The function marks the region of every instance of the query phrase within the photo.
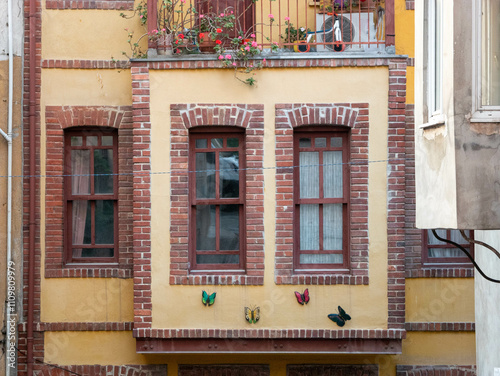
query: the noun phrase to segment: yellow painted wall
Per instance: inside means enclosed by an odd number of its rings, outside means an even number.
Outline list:
[[[406,279],[406,321],[411,322],[474,322],[474,282],[472,278],[417,278],[417,279]]]
[[[411,58],[415,58],[415,12],[412,10],[406,10],[406,0],[395,0],[395,23],[396,45],[396,54],[407,55]],[[414,67],[408,66],[407,69],[407,93],[406,104],[414,104]]]
[[[253,89],[235,81],[230,70],[197,71],[151,71],[152,172],[162,172],[170,170],[169,153],[170,103],[264,103],[265,139],[264,167],[271,168],[264,171],[265,187],[265,286],[254,287],[228,286],[169,286],[169,218],[164,214],[170,211],[168,174],[152,174],[152,206],[153,328],[249,328],[243,316],[243,307],[256,304],[261,307],[261,319],[253,328],[332,328],[332,323],[326,315],[335,311],[339,303],[354,317],[349,326],[359,328],[387,328],[387,285],[386,202],[385,163],[371,163],[369,172],[370,286],[308,286],[312,297],[308,306],[299,306],[293,292],[305,288],[286,285],[278,286],[274,284],[275,183],[272,169],[275,165],[274,157],[274,112],[276,103],[313,103],[338,102],[370,103],[370,139],[369,160],[386,159],[388,68],[361,68],[317,69],[267,69],[257,72],[258,86]],[[202,289],[217,292],[216,304],[208,309],[199,302]]]

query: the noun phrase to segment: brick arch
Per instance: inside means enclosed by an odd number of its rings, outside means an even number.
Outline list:
[[[186,105],[185,108],[179,110],[183,125],[187,129],[198,126],[236,126],[248,128],[258,111],[262,112],[262,111],[250,105],[227,105],[197,104],[193,104],[191,105]]]
[[[285,109],[284,112],[289,124],[293,128],[308,125],[344,125],[352,128],[356,127],[359,110],[349,105],[321,104],[298,104],[289,109]]]
[[[105,126],[119,129],[123,121],[127,114],[128,109],[117,107],[83,106],[63,106],[54,111],[58,121],[62,129],[79,126]]]

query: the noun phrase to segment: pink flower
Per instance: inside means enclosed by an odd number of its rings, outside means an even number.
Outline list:
[[[224,17],[224,13],[220,13],[220,17]]]
[[[238,64],[235,62],[233,62],[232,65],[235,66]]]
[[[204,18],[204,16],[205,15],[201,14],[199,16],[200,20],[202,18]]]
[[[290,17],[285,17],[285,21],[289,21],[290,19]]]
[[[225,59],[224,58],[223,55],[219,55],[218,59],[221,60]]]
[[[251,34],[251,38],[255,38],[255,34]]]
[[[246,46],[245,49],[246,51],[250,51],[250,47],[248,46]]]
[[[231,59],[232,56],[229,54],[228,54],[224,57],[227,59]]]
[[[267,62],[266,61],[265,57],[263,60],[263,63]]]
[[[269,14],[268,16],[271,20],[272,19],[274,18],[273,14]]]
[[[257,47],[258,45],[256,41],[253,41],[252,43],[252,47]]]

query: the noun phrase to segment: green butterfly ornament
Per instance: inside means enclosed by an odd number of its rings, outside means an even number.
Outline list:
[[[209,295],[206,291],[203,290],[202,293],[202,303],[206,306],[210,306],[214,304],[216,296],[216,292],[213,292],[213,293]]]
[[[346,313],[344,309],[343,310],[341,306],[338,306],[338,314],[334,313],[328,315],[328,318],[336,323],[338,326],[343,327],[345,324],[347,320],[351,320],[351,316]]]

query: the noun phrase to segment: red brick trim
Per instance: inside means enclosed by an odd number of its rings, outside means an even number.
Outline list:
[[[287,376],[315,376],[319,375],[326,376],[354,375],[373,376],[379,376],[379,367],[377,364],[359,365],[340,365],[336,364],[320,365],[287,365]]]
[[[475,332],[475,322],[431,322],[433,323],[425,322],[406,322],[405,327],[407,331],[470,331]]]
[[[337,284],[368,284],[368,198],[367,193],[369,118],[368,103],[330,104],[289,104],[276,104],[275,113],[276,159],[276,202],[280,203],[276,208],[276,235],[275,280],[276,284],[318,284],[322,285]],[[351,128],[351,161],[356,163],[351,166],[351,220],[350,227],[351,247],[349,251],[350,263],[350,274],[337,274],[333,271],[326,274],[296,274],[293,269],[293,241],[294,237],[293,222],[294,203],[293,198],[293,140],[294,128],[305,125],[341,125]]]
[[[134,203],[132,212],[133,216],[134,277],[134,327],[139,328],[151,327],[152,321],[151,283],[152,279],[151,272],[151,180],[150,172],[151,168],[151,130],[150,107],[149,69],[147,64],[139,63],[131,67],[132,83],[133,113],[133,199]]]
[[[406,58],[390,59],[389,66],[388,120],[388,146],[387,183],[387,233],[388,255],[388,328],[394,328],[403,329],[405,321],[405,220],[406,168],[405,164],[406,154],[406,144],[405,140],[406,126]]]
[[[45,59],[41,61],[41,67],[45,69],[53,68],[62,69],[123,69],[128,68],[128,61],[118,60],[120,61],[108,60],[94,60],[72,59],[67,60],[65,59]]]
[[[406,0],[406,10],[415,10],[415,1],[413,0]]]
[[[76,10],[87,9],[115,10],[133,10],[134,0],[46,0],[46,9],[66,9],[70,10],[72,9]]]
[[[108,375],[127,376],[165,376],[167,373],[167,365],[55,365],[47,365],[35,366],[38,371],[37,375],[43,376],[64,375],[69,374],[61,370],[60,368],[68,370],[75,374],[82,376]],[[61,367],[56,369],[54,366]]]
[[[57,331],[133,331],[133,322],[38,322],[34,324],[34,332]],[[20,332],[25,332],[27,329],[27,323],[20,323],[18,327]]]
[[[397,365],[396,368],[397,376],[465,376],[476,376],[476,366],[472,365],[465,365],[461,366],[453,365]]]
[[[181,365],[178,366],[178,376],[197,376],[201,375],[220,376],[266,376],[270,375],[270,370],[269,365],[243,364],[219,365]]]
[[[264,132],[263,105],[221,104],[172,104],[171,109],[171,204],[170,221],[171,243],[170,256],[171,284],[181,284],[262,285],[264,272],[264,227],[263,204],[264,197],[263,160],[263,136]],[[246,253],[246,269],[244,275],[229,275],[222,272],[218,275],[206,275],[202,271],[190,274],[188,268],[188,230],[189,226],[188,211],[188,196],[189,186],[186,171],[188,165],[189,139],[189,129],[199,126],[218,126],[236,126],[245,128],[246,172],[246,236],[247,240]]]
[[[131,135],[132,119],[132,109],[128,106],[117,107],[67,106],[47,106],[45,112],[46,134],[46,166],[47,176],[45,180],[46,188],[46,198],[45,202],[46,222],[45,230],[48,237],[46,241],[45,256],[45,278],[72,277],[107,277],[130,278],[132,273],[132,222],[128,214],[132,208],[131,192],[132,178],[131,151],[132,139]],[[118,151],[119,155],[119,239],[119,264],[106,266],[89,264],[83,265],[74,264],[64,265],[64,199],[63,176],[64,156],[64,129],[79,126],[112,127],[118,129],[119,135]]]
[[[423,263],[422,258],[422,229],[415,229],[415,212],[416,208],[415,195],[415,145],[414,136],[415,132],[414,123],[414,104],[406,104],[406,130],[405,134],[406,162],[406,172],[405,221],[405,241],[406,255],[405,278],[472,278],[474,275],[473,265],[456,267],[434,265],[431,267]]]
[[[195,339],[210,338],[229,339],[233,338],[238,339],[252,338],[273,339],[353,339],[402,339],[406,338],[406,330],[391,329],[387,330],[383,329],[349,329],[339,330],[317,329],[199,329],[185,329],[181,328],[169,329],[134,328],[133,333],[135,338],[186,338]]]

